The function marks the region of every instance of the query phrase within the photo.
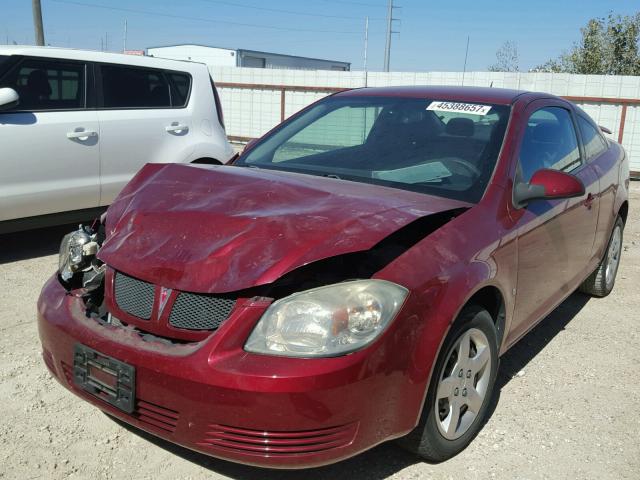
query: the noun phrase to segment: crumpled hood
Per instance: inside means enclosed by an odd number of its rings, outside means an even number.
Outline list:
[[[170,288],[201,293],[220,293],[234,291],[269,283],[300,266],[329,257],[369,249],[387,236],[416,219],[434,213],[471,205],[462,202],[379,186],[285,172],[229,166],[201,166],[170,164],[147,164],[129,183],[110,207],[107,214],[107,238],[100,251],[99,258],[112,267],[135,277]]]

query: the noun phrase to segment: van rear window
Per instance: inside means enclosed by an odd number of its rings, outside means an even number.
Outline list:
[[[162,71],[142,68],[134,68],[111,65],[101,65],[103,101],[104,108],[171,108],[169,85]]]
[[[183,107],[187,104],[191,85],[191,78],[188,74],[180,72],[168,72],[163,70],[115,65],[101,65],[102,91],[102,108],[123,108],[127,109],[144,108],[176,108]]]
[[[185,73],[172,72],[168,74],[171,85],[172,106],[177,107],[183,107],[187,105],[191,86],[191,76]]]

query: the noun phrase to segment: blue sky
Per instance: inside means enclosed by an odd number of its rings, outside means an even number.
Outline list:
[[[101,41],[107,36],[109,50],[122,50],[124,19],[128,22],[127,48],[138,49],[165,44],[198,43],[234,48],[254,49],[352,62],[352,70],[362,69],[364,25],[365,15],[370,17],[369,42],[369,69],[382,70],[385,30],[386,0],[297,0],[272,0],[268,2],[248,0],[42,0],[46,43],[57,46],[100,49]],[[495,51],[506,41],[514,41],[518,46],[521,70],[527,70],[559,54],[580,37],[579,30],[591,17],[604,16],[610,11],[629,15],[640,10],[640,1],[634,0],[469,0],[447,1],[421,0],[394,0],[400,8],[395,15],[402,20],[394,26],[401,33],[393,36],[391,69],[397,71],[460,71],[463,65],[467,34],[471,37],[467,70],[484,70],[495,61]],[[27,0],[3,0],[0,18],[0,42],[33,43],[31,2]],[[99,4],[110,8],[89,7]],[[264,10],[246,8],[253,6]]]

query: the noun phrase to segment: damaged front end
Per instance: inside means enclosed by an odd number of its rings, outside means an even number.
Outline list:
[[[180,346],[181,350],[195,348],[221,326],[234,312],[238,313],[250,306],[261,305],[262,314],[243,347],[248,352],[286,356],[316,357],[342,355],[356,350],[368,344],[384,331],[401,307],[409,293],[407,289],[399,285],[375,278],[375,274],[424,238],[466,210],[460,208],[437,213],[417,219],[389,235],[368,250],[337,255],[300,266],[270,283],[221,294],[201,293],[177,290],[130,276],[126,273],[108,266],[97,257],[105,238],[104,222],[96,220],[91,227],[83,226],[65,236],[61,244],[58,278],[69,294],[84,301],[86,318],[112,330],[143,341],[147,345]]]
[[[165,335],[154,332],[155,328],[137,325],[136,321],[128,321],[136,317],[126,314],[120,316],[122,320],[111,312],[117,310],[121,315],[123,311],[113,304],[119,299],[107,297],[115,295],[114,286],[115,272],[97,256],[106,238],[105,231],[105,215],[95,220],[90,226],[81,224],[77,229],[65,235],[60,243],[57,282],[64,288],[65,296],[73,299],[72,303],[78,319],[83,319],[82,324],[104,337],[125,345],[136,345],[144,349],[179,355],[194,351],[208,335],[201,335],[193,337],[169,334]]]
[[[400,279],[392,281],[379,274],[419,243],[468,210],[468,204],[371,186],[347,185],[329,180],[272,174],[266,180],[252,172],[231,167],[205,170],[194,167],[153,165],[144,168],[99,221],[70,233],[61,241],[59,273],[45,284],[38,305],[38,325],[46,365],[63,385],[110,414],[171,441],[213,456],[265,466],[314,466],[348,456],[412,429],[424,391],[425,376],[408,380],[420,326],[413,293]],[[255,451],[253,433],[270,431],[279,437],[292,431],[292,456],[274,456],[272,444]],[[323,432],[345,429],[344,439],[307,455],[309,444],[298,445],[299,432]],[[210,441],[211,431],[221,425],[247,430],[250,444]],[[125,372],[105,377],[99,367]]]
[[[353,327],[363,339],[369,323],[377,330],[382,330],[407,296],[375,283],[374,275],[416,244],[470,208],[466,203],[370,185],[346,185],[331,179],[302,177],[274,172],[258,175],[245,168],[222,167],[211,170],[171,165],[148,165],[132,180],[104,217],[89,227],[83,226],[63,238],[60,254],[59,280],[69,293],[84,300],[87,316],[103,324],[129,329],[145,340],[182,344],[201,342],[249,305],[269,306],[318,289],[335,288],[331,301],[315,301],[328,290],[302,297],[306,304],[290,303],[310,318],[308,311],[332,311],[312,325],[303,322],[307,333],[314,329],[332,335],[340,329],[342,341],[359,344],[347,331]],[[264,336],[283,335],[285,323],[280,320],[262,324]],[[346,351],[342,346],[309,348],[321,355]],[[335,299],[352,295],[364,301],[343,302],[342,308],[333,308]],[[353,290],[342,292],[344,282],[361,281]],[[292,308],[281,309],[278,318],[291,317]],[[388,301],[397,306],[391,313],[383,311]]]

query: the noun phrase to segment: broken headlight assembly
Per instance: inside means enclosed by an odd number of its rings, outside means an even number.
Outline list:
[[[101,224],[96,228],[80,225],[78,229],[64,236],[61,242],[59,253],[58,271],[61,282],[67,289],[76,288],[83,288],[90,291],[100,286],[102,282],[106,266],[95,257],[104,239],[104,229]]]
[[[408,293],[406,288],[388,281],[370,279],[344,282],[293,294],[274,302],[267,310],[258,322],[245,345],[245,351],[256,353],[295,357],[328,357],[346,354],[364,347],[372,342],[386,329],[401,307]]]

